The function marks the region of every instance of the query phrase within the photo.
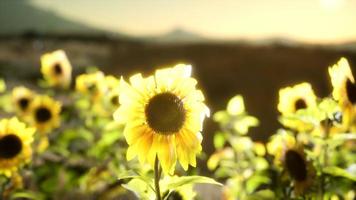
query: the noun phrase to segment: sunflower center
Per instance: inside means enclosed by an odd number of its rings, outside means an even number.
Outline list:
[[[295,110],[303,109],[307,108],[307,105],[304,99],[298,99],[295,103]]]
[[[20,153],[22,149],[22,143],[19,137],[13,134],[10,134],[5,136],[0,139],[0,159],[9,159],[14,157]]]
[[[61,75],[62,73],[62,68],[60,64],[58,63],[57,63],[53,66],[53,70],[56,75]]]
[[[145,113],[148,124],[153,130],[159,133],[164,134],[171,134],[175,132],[178,132],[183,125],[185,120],[185,111],[182,100],[175,95],[166,91],[165,93],[158,94],[151,98],[145,109]]]
[[[97,88],[95,83],[88,83],[87,86],[87,90],[90,92],[94,92],[98,89]]]
[[[51,120],[52,115],[49,109],[45,107],[41,107],[37,109],[35,113],[36,120],[41,123],[48,121],[50,118]]]
[[[117,106],[119,105],[119,99],[117,95],[111,97],[111,101],[112,105]]]
[[[356,84],[351,82],[349,78],[346,82],[346,93],[349,100],[352,104],[356,104]]]
[[[19,105],[22,110],[26,110],[29,104],[29,99],[27,98],[22,98],[20,99],[19,99],[18,103]]]
[[[306,179],[307,175],[307,167],[305,162],[303,158],[299,153],[294,150],[288,150],[286,153],[285,158],[286,156],[285,161],[286,167],[291,177],[298,181],[302,181]]]
[[[166,192],[163,196],[163,199],[170,200],[183,200],[183,197],[182,196],[179,192],[175,191],[171,191],[173,192],[168,193],[170,192]],[[168,197],[166,196],[169,195]]]

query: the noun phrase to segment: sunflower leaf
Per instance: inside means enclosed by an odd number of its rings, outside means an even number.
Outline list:
[[[244,113],[245,109],[243,97],[240,95],[235,95],[228,103],[227,108],[227,112],[231,115],[239,115],[243,113]]]
[[[214,136],[214,145],[216,149],[220,149],[221,148],[225,145],[226,139],[223,132],[216,132]]]
[[[134,178],[128,182],[129,183],[123,185],[124,188],[131,191],[138,197],[143,200],[147,200],[155,198],[154,197],[154,192],[153,188],[148,185],[147,184],[147,183],[138,177],[136,178]]]
[[[6,91],[6,84],[4,80],[2,79],[0,79],[0,93],[2,93]]]
[[[199,183],[208,184],[212,184],[222,186],[222,184],[214,180],[214,179],[202,176],[184,176],[177,178],[177,179],[169,184],[168,184],[167,188],[169,189],[173,189],[187,184],[194,184]]]
[[[151,179],[151,178],[144,176],[134,171],[130,170],[131,171],[127,171],[119,175],[118,178],[119,180],[130,179],[138,179],[144,182],[152,189],[153,189],[153,183]]]
[[[343,177],[349,179],[353,181],[356,181],[356,175],[351,173],[344,169],[343,169],[335,166],[331,166],[329,167],[325,167],[323,170],[323,172],[330,175],[339,177]]]
[[[16,192],[11,195],[10,199],[24,199],[41,200],[45,198],[41,195],[40,194],[29,191],[18,191],[20,192]]]
[[[249,195],[246,199],[247,200],[272,200],[276,199],[274,194],[273,191],[269,190],[262,190],[260,191],[259,191],[253,194]]]

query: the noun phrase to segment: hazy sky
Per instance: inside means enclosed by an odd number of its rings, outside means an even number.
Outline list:
[[[310,42],[336,42],[356,40],[356,0],[94,0],[31,0],[34,5],[52,10],[59,14],[99,27],[134,35],[147,35],[162,34],[178,27],[209,37],[216,38],[236,39],[240,38],[257,39],[276,37],[283,37]]]

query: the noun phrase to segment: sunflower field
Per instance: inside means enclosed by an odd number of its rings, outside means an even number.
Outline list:
[[[226,104],[226,109],[211,113],[203,91],[194,75],[194,66],[182,63],[158,68],[149,75],[138,73],[130,77],[105,74],[96,67],[88,67],[85,73],[73,77],[71,63],[63,49],[43,54],[39,59],[42,77],[34,88],[20,84],[13,86],[8,85],[6,80],[0,78],[0,199],[29,199],[33,200],[60,199],[105,199],[182,200],[237,200],[271,200],[275,199],[296,200],[352,200],[356,199],[356,82],[349,63],[345,57],[327,69],[332,90],[327,97],[317,97],[310,83],[303,82],[279,89],[277,109],[279,113],[280,128],[271,135],[267,142],[255,141],[249,136],[249,130],[260,125],[260,120],[249,114],[242,95],[236,94]],[[211,117],[219,127],[215,134],[204,134],[204,119]],[[214,145],[214,154],[204,153],[202,141],[206,138],[212,138]],[[208,169],[209,173],[202,173],[204,167]]]

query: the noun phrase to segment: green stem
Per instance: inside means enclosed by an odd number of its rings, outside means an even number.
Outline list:
[[[161,196],[159,183],[161,174],[161,170],[160,169],[158,157],[156,156],[155,160],[154,169],[154,178],[155,186],[156,200],[160,200],[162,199]]]
[[[326,120],[324,126],[325,127],[324,132],[324,139],[323,150],[323,154],[322,159],[323,157],[322,163],[322,167],[326,167],[328,164],[328,158],[327,147],[328,149],[327,143],[326,143],[329,136],[331,122],[328,120]],[[323,200],[323,197],[325,193],[325,177],[323,172],[321,170],[320,192],[320,200]]]

